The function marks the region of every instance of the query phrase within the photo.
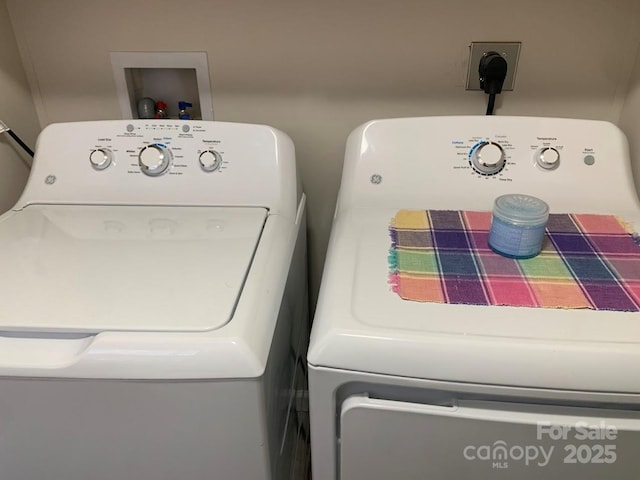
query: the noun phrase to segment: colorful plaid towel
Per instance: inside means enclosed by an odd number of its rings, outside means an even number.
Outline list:
[[[519,260],[504,257],[493,252],[488,246],[488,236],[491,219],[491,212],[455,211],[417,211],[401,210],[395,215],[390,227],[392,243],[389,256],[390,282],[394,291],[407,300],[458,304],[519,306],[557,308],[589,308],[599,310],[640,311],[640,241],[637,235],[629,233],[622,222],[613,216],[586,214],[550,214],[542,252],[534,258]]]

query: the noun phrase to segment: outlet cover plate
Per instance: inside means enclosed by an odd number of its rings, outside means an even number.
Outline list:
[[[494,51],[500,54],[504,57],[508,64],[507,73],[503,86],[503,91],[512,91],[514,87],[516,71],[521,47],[521,42],[472,42],[470,46],[470,53],[467,78],[466,86],[466,90],[480,90],[478,67],[481,59],[485,53]]]

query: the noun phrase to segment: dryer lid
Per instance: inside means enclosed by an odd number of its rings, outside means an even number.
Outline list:
[[[388,227],[397,209],[349,210],[338,217],[334,224],[315,316],[308,356],[309,363],[314,366],[415,378],[503,385],[524,385],[529,387],[591,389],[595,386],[610,391],[638,391],[637,379],[640,374],[640,313],[569,309],[487,306],[405,301],[393,292],[388,282],[390,241]],[[640,229],[640,214],[628,212],[615,212]]]
[[[18,212],[11,212],[0,218],[0,262],[3,272],[0,276],[0,331],[80,332],[121,331],[203,331],[219,328],[232,318],[267,217],[267,209],[258,208],[32,205]]]

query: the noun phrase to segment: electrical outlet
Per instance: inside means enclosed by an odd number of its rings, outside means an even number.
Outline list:
[[[470,46],[470,53],[466,86],[466,90],[481,90],[479,80],[479,74],[478,69],[481,58],[488,52],[496,52],[503,56],[507,62],[507,72],[502,91],[512,91],[514,88],[515,76],[520,52],[521,42],[472,42]]]

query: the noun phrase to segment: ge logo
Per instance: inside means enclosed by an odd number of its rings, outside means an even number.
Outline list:
[[[53,175],[48,175],[45,179],[45,184],[50,185],[54,184],[56,181],[56,177]]]
[[[370,180],[372,184],[376,184],[377,185],[381,183],[382,181],[382,176],[378,174],[373,174]]]

